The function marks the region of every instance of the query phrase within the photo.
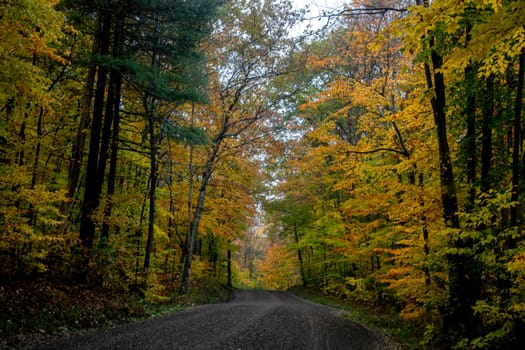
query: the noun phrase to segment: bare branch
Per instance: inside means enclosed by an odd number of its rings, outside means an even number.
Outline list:
[[[370,154],[382,152],[390,152],[400,154],[404,156],[407,156],[406,152],[402,150],[400,150],[389,148],[379,148],[375,149],[367,151],[347,151],[348,153],[355,154]]]
[[[355,8],[347,7],[341,10],[336,11],[332,12],[328,12],[324,11],[322,14],[315,16],[305,18],[305,20],[310,20],[326,18],[333,18],[345,16],[353,16],[368,15],[383,15],[389,12],[394,12],[403,13],[408,11],[408,8],[383,7],[363,6],[364,7]]]

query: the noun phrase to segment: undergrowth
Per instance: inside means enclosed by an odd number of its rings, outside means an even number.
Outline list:
[[[194,305],[219,302],[229,299],[231,291],[213,279],[206,279],[194,284],[191,293],[184,295],[173,292],[161,301],[154,302],[143,297],[129,293],[123,294],[113,293],[107,290],[41,281],[27,281],[0,285],[0,348],[25,348],[28,342],[41,342],[78,332],[89,332],[93,330],[110,328],[116,325],[133,322],[181,310]]]

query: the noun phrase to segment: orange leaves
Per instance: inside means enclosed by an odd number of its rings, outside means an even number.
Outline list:
[[[2,17],[0,23],[0,27],[4,39],[3,46],[14,51],[10,54],[25,54],[27,58],[32,59],[28,54],[40,57],[47,57],[60,62],[64,61],[49,44],[57,42],[63,35],[62,31],[65,26],[64,19],[60,13],[54,10],[55,1],[41,0],[19,0],[17,4],[9,4],[4,8],[6,12]]]
[[[295,284],[298,278],[298,273],[295,258],[292,253],[285,247],[278,244],[273,244],[267,248],[263,262],[262,261],[257,264],[258,278],[260,285],[264,288],[282,290],[286,289],[291,285]]]
[[[430,107],[426,94],[424,72],[412,64],[413,56],[401,52],[402,43],[395,30],[380,31],[386,27],[385,18],[363,16],[359,18],[346,18],[348,27],[338,29],[320,47],[326,48],[309,61],[312,74],[319,73],[321,82],[300,107],[301,118],[304,122],[304,137],[298,142],[293,176],[288,178],[289,183],[282,187],[287,194],[310,202],[300,208],[310,215],[301,228],[301,239],[298,246],[308,252],[310,248],[314,250],[311,256],[324,271],[317,270],[328,284],[327,290],[342,288],[347,292],[340,295],[361,298],[382,292],[385,287],[404,308],[402,316],[406,318],[419,318],[425,311],[431,297],[428,289],[436,287],[436,293],[444,294],[444,288],[433,285],[432,277],[443,280],[442,265],[438,251],[443,242],[443,235],[435,233],[442,227],[440,212],[438,177],[439,171],[434,153],[437,147]],[[344,268],[338,264],[353,266],[349,278]]]

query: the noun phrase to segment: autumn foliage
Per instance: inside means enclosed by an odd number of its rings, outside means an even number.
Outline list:
[[[428,4],[393,1],[354,2],[338,13],[340,22],[325,39],[311,43],[308,70],[299,79],[309,81],[309,90],[298,98],[297,124],[303,129],[302,135],[290,141],[276,179],[275,201],[267,206],[275,226],[301,263],[295,270],[303,283],[348,300],[394,307],[401,317],[424,327],[420,346],[472,349],[520,348],[523,344],[523,274],[519,267],[523,258],[522,220],[523,148],[522,137],[524,48],[523,3],[514,1],[433,1]]]
[[[279,289],[302,284],[363,305],[382,306],[419,328],[421,348],[486,349],[516,349],[524,347],[525,297],[525,251],[523,238],[525,165],[523,146],[523,93],[525,62],[525,2],[508,0],[354,1],[321,16],[331,24],[316,34],[294,36],[288,31],[306,13],[292,11],[289,1],[160,1],[8,0],[1,3],[0,28],[0,278],[8,284],[37,279],[100,288],[117,293],[135,293],[150,301],[162,301],[210,283]]]
[[[0,273],[2,280],[10,283],[39,279],[98,287],[119,293],[135,293],[151,301],[167,300],[170,295],[189,292],[201,283],[232,284],[236,266],[232,259],[256,218],[256,199],[262,188],[261,153],[275,151],[271,130],[280,123],[276,107],[284,94],[270,90],[273,79],[292,70],[289,52],[293,39],[287,35],[288,26],[299,18],[286,3],[245,1],[228,4],[213,0],[191,1],[141,1],[25,0],[2,2],[0,25],[2,30],[0,87],[0,214]]]

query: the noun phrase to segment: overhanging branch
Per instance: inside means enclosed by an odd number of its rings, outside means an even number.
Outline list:
[[[390,152],[402,155],[406,157],[408,157],[407,153],[404,151],[391,148],[376,148],[376,149],[365,151],[348,151],[348,153],[355,154],[370,154],[382,152]]]
[[[330,12],[324,11],[321,15],[305,18],[305,20],[310,20],[326,18],[331,18],[345,16],[375,15],[383,15],[389,12],[394,12],[403,13],[408,11],[408,8],[383,7],[363,6],[364,7],[355,8],[347,7],[341,10]]]

